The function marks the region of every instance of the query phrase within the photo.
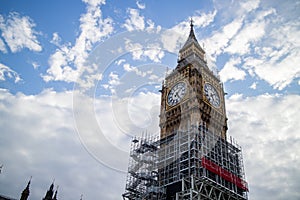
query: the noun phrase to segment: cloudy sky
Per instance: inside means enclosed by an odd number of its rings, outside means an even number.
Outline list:
[[[186,40],[189,30],[189,19],[193,17],[195,32],[198,40],[205,50],[210,69],[219,74],[227,92],[226,105],[229,127],[228,134],[234,137],[243,148],[246,177],[250,188],[249,198],[255,200],[300,199],[300,133],[300,38],[300,0],[255,0],[161,1],[147,0],[135,1],[99,0],[49,1],[27,0],[0,0],[0,163],[3,167],[0,177],[0,194],[18,198],[32,175],[30,199],[37,200],[42,198],[52,182],[59,186],[58,199],[80,199],[81,193],[84,199],[120,199],[125,185],[130,139],[136,135],[159,135],[158,120],[160,100],[159,89],[166,73],[176,66],[177,54],[180,47]]]

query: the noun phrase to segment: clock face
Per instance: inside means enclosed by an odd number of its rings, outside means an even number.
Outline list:
[[[179,82],[175,85],[174,85],[168,94],[167,98],[167,102],[169,106],[173,106],[178,104],[182,99],[185,96],[186,92],[186,83],[184,82]]]
[[[207,100],[215,107],[219,107],[220,105],[220,98],[218,93],[216,89],[209,83],[205,83],[204,88],[204,92]]]

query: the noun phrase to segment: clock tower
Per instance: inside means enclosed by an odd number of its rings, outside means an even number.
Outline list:
[[[124,200],[144,199],[149,200],[222,200],[247,200],[248,187],[244,174],[241,148],[232,137],[228,138],[227,133],[227,121],[223,86],[218,76],[208,68],[204,50],[199,44],[196,38],[191,19],[190,32],[187,40],[180,50],[177,65],[173,71],[166,76],[161,88],[160,131],[160,139],[148,137],[135,138],[132,140],[125,192],[122,196]]]
[[[186,42],[180,50],[179,55],[178,63],[175,69],[168,75],[166,77],[161,90],[161,109],[160,120],[161,138],[164,138],[170,135],[175,130],[185,130],[194,125],[196,126],[203,125],[214,133],[219,135],[225,140],[227,128],[223,86],[218,76],[216,75],[208,68],[205,56],[205,52],[196,39],[193,28],[193,24],[191,20],[190,29],[190,33]]]

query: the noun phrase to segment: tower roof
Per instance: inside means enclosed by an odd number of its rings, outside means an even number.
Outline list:
[[[190,25],[190,32],[187,40],[183,46],[180,51],[183,51],[188,47],[193,44],[197,47],[204,52],[204,51],[198,42],[194,32],[194,28],[193,21],[191,18]]]

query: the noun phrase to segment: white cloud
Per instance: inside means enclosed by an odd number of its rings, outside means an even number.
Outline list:
[[[249,87],[254,90],[257,88],[257,82],[255,82]]]
[[[228,24],[218,31],[211,37],[206,40],[206,47],[208,54],[208,60],[216,62],[218,58],[222,56],[226,53],[240,55],[241,61],[243,64],[242,68],[248,72],[252,76],[265,81],[275,89],[282,90],[292,83],[293,81],[300,77],[300,70],[296,67],[299,62],[300,52],[299,45],[300,47],[299,30],[299,22],[295,20],[287,20],[283,14],[273,8],[268,7],[268,9],[257,9],[257,6],[261,3],[257,1],[252,5],[253,1],[242,8],[244,14],[240,13],[239,18]],[[228,76],[224,72],[223,75]],[[237,65],[236,65],[236,67],[242,67]],[[229,76],[225,79],[228,80]],[[250,13],[247,15],[244,13]]]
[[[298,36],[300,33],[299,28],[299,22],[290,21],[289,23],[280,22],[276,17],[272,23],[285,23],[275,29],[269,36],[269,41],[265,43],[265,47],[257,47],[256,52],[258,56],[254,57],[249,57],[245,58],[245,63],[244,67],[248,70],[250,74],[255,75],[264,80],[271,85],[275,89],[281,90],[288,86],[292,81],[300,77],[300,70],[297,66],[300,61],[300,40]]]
[[[60,45],[58,49],[56,49],[55,53],[50,56],[49,61],[50,68],[47,70],[47,74],[42,76],[46,82],[47,81],[55,80],[56,81],[60,80],[61,81],[72,82],[76,81],[79,75],[87,71],[88,71],[90,75],[86,76],[84,80],[82,79],[79,83],[82,87],[91,88],[99,75],[95,75],[97,68],[89,66],[85,66],[85,62],[88,56],[88,53],[91,52],[93,45],[100,41],[104,38],[108,36],[113,30],[112,19],[108,18],[103,19],[100,7],[106,1],[96,0],[84,0],[85,3],[87,3],[86,13],[80,16],[80,32],[73,47],[71,44]],[[59,38],[57,34],[53,34],[53,42],[58,42]]]
[[[159,125],[158,127],[159,122],[158,118],[159,112],[159,103],[160,95],[148,92],[146,93],[142,92],[136,93],[132,89],[126,97],[120,98],[110,98],[97,100],[95,103],[95,110],[97,114],[97,118],[98,124],[103,132],[105,136],[114,146],[124,150],[129,150],[129,143],[120,143],[126,135],[130,135],[130,137],[139,136],[141,135],[143,131],[147,131],[151,135],[158,135]],[[125,166],[118,166],[126,169],[127,162],[127,158],[124,158]],[[114,134],[110,133],[114,132]]]
[[[148,19],[146,22],[148,26],[147,26],[145,30],[148,31],[146,32],[156,31],[159,32],[161,28],[162,27],[158,26],[157,25],[156,30],[155,29],[155,24],[152,20]]]
[[[171,52],[177,53],[182,46],[186,40],[190,29],[187,27],[189,26],[188,22],[183,22],[171,28],[164,31],[161,37],[161,40],[163,44],[163,47],[170,52]]]
[[[233,21],[225,25],[221,30],[221,31],[214,33],[210,38],[205,40],[207,52],[211,57],[213,61],[215,61],[217,56],[222,53],[223,53],[224,48],[228,46],[229,42],[237,33],[241,28],[243,24],[243,20],[242,18],[238,18]]]
[[[162,82],[163,78],[164,77],[160,77],[154,74],[152,74],[149,76],[149,80],[153,81],[156,80],[161,80]],[[156,86],[157,90],[158,89],[162,86]]]
[[[106,3],[105,0],[81,0],[84,2],[88,4],[92,7],[96,7],[102,5],[100,4],[105,4]]]
[[[264,40],[271,31],[268,31],[270,22],[270,18],[275,16],[276,12],[273,8],[263,9],[258,9],[260,2],[259,0],[248,2],[249,1],[236,2],[232,1],[227,3],[227,5],[216,5],[221,6],[218,10],[218,14],[224,18],[225,25],[223,26],[221,25],[219,30],[214,31],[212,36],[206,39],[205,40],[205,49],[207,53],[207,59],[209,67],[213,69],[215,67],[215,64],[219,58],[223,59],[225,54],[233,54],[242,56],[247,55],[254,53],[256,48],[258,48],[263,44]],[[235,11],[228,15],[228,10],[223,8],[228,7]],[[245,57],[241,57],[243,63]],[[252,73],[252,71],[249,71],[250,75]]]
[[[136,96],[133,96],[128,99],[128,114],[131,121],[136,126],[147,131],[150,135],[158,135],[159,131],[159,108],[160,96],[161,95],[148,92],[147,93],[141,92]]]
[[[260,3],[260,0],[254,0],[250,1],[244,1],[240,2],[241,8],[242,8],[244,12],[250,12],[258,8]]]
[[[281,90],[287,87],[294,80],[300,77],[300,70],[296,67],[299,62],[300,52],[299,45],[300,47],[299,30],[299,21],[287,21],[281,16],[277,12],[274,8],[269,8],[268,10],[264,10],[253,13],[254,19],[249,21],[251,23],[245,23],[230,41],[221,39],[223,37],[216,37],[218,38],[215,43],[210,43],[208,48],[211,47],[217,47],[214,55],[219,55],[223,51],[232,54],[245,55],[249,55],[242,57],[242,62],[244,63],[243,68],[247,70],[251,76],[257,76],[271,85],[275,89]],[[254,56],[250,56],[251,52],[257,54]],[[246,18],[241,21],[246,22]]]
[[[61,39],[58,33],[57,32],[53,33],[53,34],[51,42],[52,43],[57,46],[60,46]]]
[[[144,55],[148,57],[151,60],[158,63],[159,62],[160,62],[162,58],[163,58],[165,54],[164,55],[164,51],[162,51],[160,45],[158,44],[150,44],[148,45],[146,50],[144,50]]]
[[[289,55],[284,59],[281,61],[277,63],[270,62],[253,58],[248,58],[245,63],[245,67],[249,70],[253,71],[254,73],[262,79],[268,82],[274,89],[278,89],[281,90],[288,86],[293,80],[299,77],[300,77],[300,70],[298,66],[298,64],[300,61],[300,52],[294,52]]]
[[[43,77],[45,81],[49,81],[53,80],[57,81],[62,80],[67,82],[71,82],[75,81],[78,77],[79,73],[79,71],[74,69],[68,64],[70,64],[69,57],[70,51],[71,50],[66,47],[65,47],[61,49],[57,49],[55,53],[51,55],[48,61],[50,66],[50,67],[47,71],[47,75],[44,75]]]
[[[124,59],[120,59],[115,62],[118,66],[127,61]]]
[[[244,80],[246,75],[245,71],[242,70],[237,67],[241,62],[241,59],[239,58],[231,58],[225,65],[222,69],[219,74],[221,78],[222,81],[225,82],[229,80]]]
[[[119,198],[123,190],[125,184],[126,174],[112,169],[96,161],[86,150],[90,144],[83,146],[83,142],[85,142],[89,139],[97,145],[106,147],[105,144],[99,143],[99,135],[93,138],[85,138],[85,133],[76,133],[74,126],[72,92],[64,92],[60,93],[50,90],[46,90],[40,94],[27,96],[21,93],[14,95],[10,94],[7,90],[0,90],[0,116],[1,114],[0,127],[1,131],[0,138],[2,144],[0,147],[1,154],[0,156],[1,162],[4,166],[1,176],[10,177],[0,181],[0,192],[9,196],[13,196],[17,197],[24,188],[29,177],[33,176],[31,184],[30,199],[39,199],[43,196],[55,177],[55,185],[59,185],[58,194],[60,198],[79,198],[82,193],[85,198],[92,199],[102,198],[111,200]],[[106,149],[99,153],[100,159],[106,155],[113,162],[119,162],[119,169],[126,170],[128,166],[123,162],[127,163],[128,153],[121,157],[117,154],[104,153],[114,151]],[[88,97],[84,97],[80,106],[83,110],[88,109],[86,105],[91,102]],[[106,117],[101,118],[103,123],[108,124],[113,124],[113,121],[109,121],[108,112],[102,114]],[[111,108],[109,100],[100,102],[99,101],[95,104],[106,107]],[[91,126],[92,119],[86,118],[81,122]],[[119,138],[123,146],[130,146],[123,138]],[[118,135],[117,133],[111,134],[114,129],[110,129],[109,135]],[[112,177],[115,181],[111,182]],[[82,140],[80,141],[79,134]],[[116,143],[119,141],[112,141]]]
[[[125,20],[125,24],[123,25],[128,31],[139,30],[144,30],[145,27],[144,16],[141,16],[138,10],[136,9],[129,8],[127,11],[129,14],[130,15],[128,19]]]
[[[13,70],[7,66],[1,63],[0,64],[0,81],[6,81],[8,79],[14,79],[15,84],[16,83],[20,81],[21,80],[22,80],[18,73]]]
[[[0,29],[2,32],[2,36],[12,52],[14,53],[20,51],[24,48],[27,48],[32,51],[36,51],[38,52],[42,50],[42,47],[37,39],[37,37],[38,33],[34,30],[35,26],[36,26],[32,19],[27,16],[21,16],[17,13],[16,12],[11,12],[6,20],[1,14],[0,17]]]
[[[231,41],[229,45],[224,51],[229,53],[232,54],[237,54],[242,55],[246,54],[250,52],[250,46],[251,42],[254,42],[259,40],[264,36],[265,32],[265,23],[264,21],[256,22],[256,21],[249,24],[246,24],[236,36]]]
[[[51,90],[47,90],[40,94],[27,96],[20,93],[14,96],[5,90],[0,90],[0,114],[3,118],[0,122],[1,132],[0,138],[4,145],[0,145],[1,155],[1,160],[4,165],[3,175],[11,177],[0,182],[0,189],[6,189],[7,194],[17,195],[26,186],[25,180],[33,174],[32,191],[31,198],[36,200],[42,196],[55,177],[55,184],[60,184],[59,193],[60,197],[72,197],[76,198],[83,194],[85,198],[94,199],[100,196],[108,200],[119,198],[124,189],[126,174],[118,172],[96,162],[90,155],[94,156],[108,165],[114,164],[123,170],[127,170],[128,153],[125,156],[114,152],[121,148],[127,152],[130,145],[126,141],[124,133],[135,134],[141,134],[138,130],[152,130],[149,135],[158,130],[159,94],[143,93],[123,99],[89,99],[82,97],[75,105],[72,101],[72,93],[68,92],[57,93]],[[294,95],[283,96],[277,95],[263,95],[256,97],[245,98],[241,95],[236,95],[227,100],[229,134],[235,137],[243,148],[246,177],[250,185],[250,198],[261,200],[267,196],[275,200],[282,199],[284,194],[289,199],[298,199],[300,194],[297,189],[299,185],[299,148],[299,108],[300,95]],[[97,131],[87,137],[89,133],[79,131],[81,142],[75,132],[73,114],[72,110],[74,105],[84,113],[92,107],[91,111],[98,122],[95,126],[100,127],[105,137],[100,137]],[[75,126],[94,126],[91,119],[83,115]],[[105,142],[109,141],[112,149],[107,149]],[[20,179],[25,181],[20,183]],[[112,177],[115,181],[111,182]],[[88,154],[85,149],[89,150]]]
[[[150,59],[150,60],[154,62],[159,63],[164,56],[164,51],[163,51],[158,43],[149,43],[145,44],[146,46],[141,45],[143,44],[137,43],[133,43],[131,40],[127,39],[125,41],[125,50],[131,53],[133,60],[140,60],[146,57]]]
[[[196,11],[200,14],[196,15],[198,14],[192,16],[194,26],[197,27],[205,27],[212,23],[213,22],[215,17],[217,13],[217,10],[212,11],[214,12],[210,12],[206,14],[207,13],[203,13],[199,11]]]
[[[125,42],[125,50],[131,52],[133,60],[140,60],[142,55],[143,55],[143,46],[141,44],[137,43],[133,43],[128,39],[126,39]]]
[[[113,96],[116,92],[116,86],[120,85],[121,83],[120,79],[118,74],[114,72],[110,72],[109,76],[108,74],[108,79],[109,79],[107,83],[105,84],[100,85],[105,89],[110,91]]]
[[[146,7],[145,3],[142,3],[138,1],[136,1],[136,5],[137,5],[139,9],[145,9]]]
[[[159,26],[159,25],[155,27],[155,23],[150,19],[148,19],[146,20],[144,16],[139,13],[141,12],[137,9],[129,8],[128,7],[127,12],[129,15],[125,21],[125,23],[120,26],[124,27],[127,31],[142,31],[144,30],[150,33],[151,32],[158,32],[161,30],[161,26]]]
[[[109,84],[113,86],[116,86],[120,84],[120,82],[118,74],[117,74],[113,72],[112,71],[109,75],[110,81],[109,79]]]
[[[254,97],[244,97],[234,98],[230,97],[227,102],[229,134],[235,137],[243,148],[246,177],[250,185],[250,195],[251,199],[255,199],[262,200],[266,197],[276,200],[283,199],[298,199],[300,194],[296,188],[300,188],[299,176],[300,178],[300,171],[298,167],[300,164],[300,148],[299,150],[300,140],[299,131],[300,125],[298,121],[300,114],[298,111],[300,107],[299,103],[300,99],[300,95],[270,95],[266,94]]]
[[[2,53],[7,53],[7,49],[6,49],[4,41],[0,38],[0,51],[4,52]]]
[[[31,63],[34,69],[38,69],[39,65],[40,66],[37,62],[33,62]]]
[[[127,72],[135,72],[135,74],[139,76],[144,77],[148,74],[146,71],[140,71],[137,67],[131,66],[129,65],[131,64],[126,63],[123,65],[123,69]]]
[[[129,65],[131,64],[127,63],[123,65],[123,69],[128,72],[133,71],[137,68]]]

